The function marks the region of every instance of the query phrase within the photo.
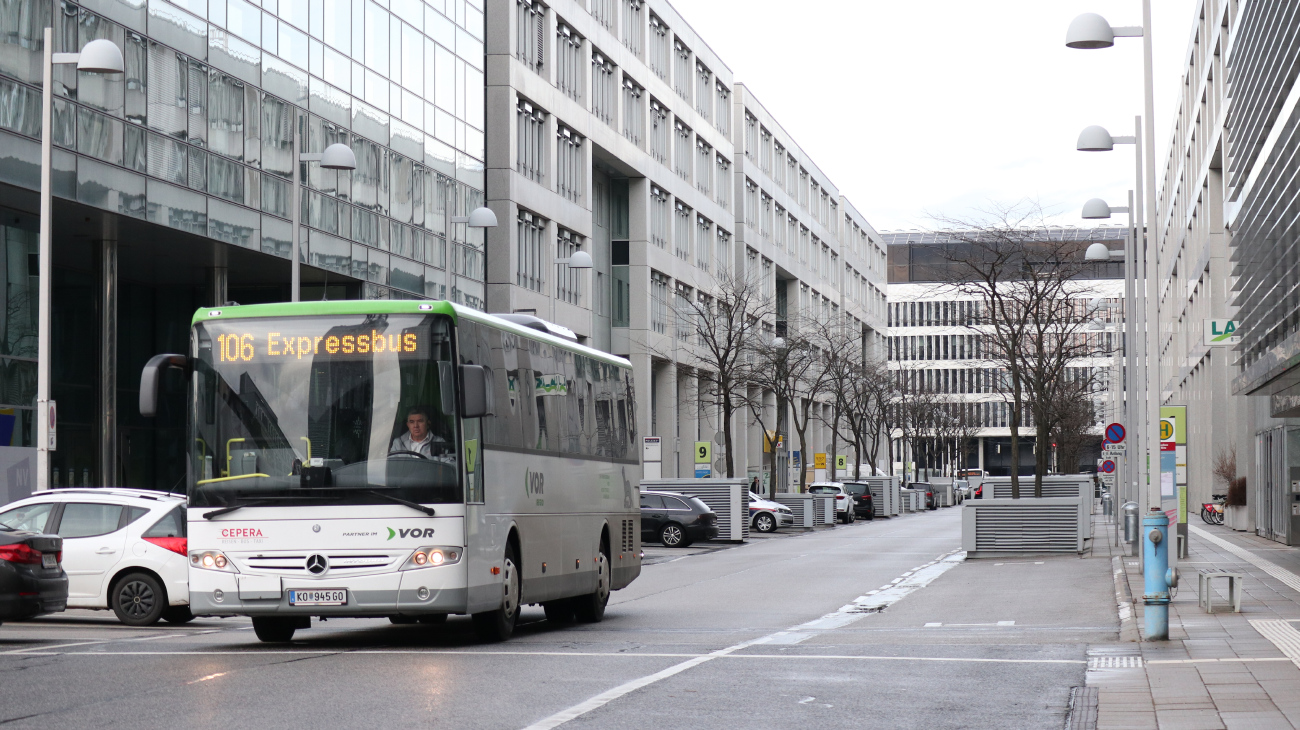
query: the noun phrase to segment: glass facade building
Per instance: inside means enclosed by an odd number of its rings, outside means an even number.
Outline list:
[[[483,233],[452,222],[484,201],[484,0],[229,0],[0,0],[0,279],[6,288],[6,308],[0,316],[0,469],[19,468],[32,444],[35,389],[37,246],[43,28],[53,27],[55,52],[76,52],[92,39],[109,38],[124,51],[125,74],[104,76],[61,65],[54,70],[53,398],[59,403],[59,445],[51,458],[53,484],[171,488],[180,476],[184,458],[182,417],[165,412],[147,421],[135,414],[135,389],[144,360],[158,351],[183,351],[190,316],[197,306],[289,300],[293,181],[301,181],[299,239],[304,299],[428,297],[483,308],[485,267]],[[295,176],[293,152],[319,152],[334,142],[352,147],[358,168],[338,172],[303,163]]]

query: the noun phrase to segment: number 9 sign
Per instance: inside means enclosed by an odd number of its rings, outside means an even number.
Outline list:
[[[695,443],[695,458],[694,460],[696,464],[707,464],[711,463],[711,450],[712,444],[708,441],[699,441]]]

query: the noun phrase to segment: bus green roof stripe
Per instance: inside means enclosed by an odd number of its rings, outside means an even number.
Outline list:
[[[345,300],[338,301],[289,302],[251,305],[238,305],[198,309],[192,319],[192,326],[203,321],[279,317],[382,314],[445,314],[457,322],[462,318],[566,349],[615,366],[630,368],[632,364],[626,359],[555,336],[501,319],[492,315],[445,301],[395,300]],[[431,309],[420,309],[432,305]]]

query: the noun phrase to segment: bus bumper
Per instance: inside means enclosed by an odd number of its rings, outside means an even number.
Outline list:
[[[399,613],[406,615],[464,613],[467,603],[466,577],[463,564],[341,578],[308,579],[267,575],[235,574],[205,570],[190,570],[190,608],[195,615],[240,615],[387,616]],[[295,606],[289,604],[289,591],[294,590],[343,589],[347,591],[347,604],[332,606]]]

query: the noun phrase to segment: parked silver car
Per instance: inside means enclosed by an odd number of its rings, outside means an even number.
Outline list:
[[[747,492],[751,525],[755,531],[765,533],[772,532],[781,527],[792,525],[794,521],[793,514],[789,507],[763,498],[753,492]]]

